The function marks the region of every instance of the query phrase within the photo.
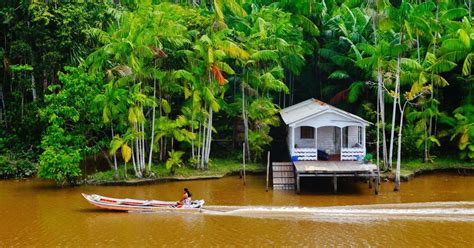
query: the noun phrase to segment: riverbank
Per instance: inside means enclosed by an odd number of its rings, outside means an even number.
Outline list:
[[[114,170],[102,172],[98,172],[88,177],[83,183],[90,185],[142,185],[173,181],[203,180],[214,179],[219,179],[225,176],[234,175],[238,175],[242,168],[241,161],[233,159],[213,159],[208,170],[197,170],[188,166],[177,168],[173,176],[163,165],[153,166],[154,178],[135,178],[129,165],[128,170],[128,179],[125,179],[124,168],[120,166],[119,173],[120,179],[114,181]],[[448,158],[440,158],[430,163],[424,163],[420,160],[410,160],[402,163],[401,176],[401,181],[408,181],[419,175],[434,172],[454,172],[461,175],[474,174],[474,163]],[[256,163],[246,164],[246,174],[255,174],[264,173],[266,169],[265,165]],[[392,171],[381,173],[382,180],[393,181],[395,177],[395,173],[393,169]]]
[[[433,162],[425,163],[420,160],[410,160],[402,163],[400,172],[400,176],[402,181],[408,181],[412,179],[417,176],[428,173],[439,172],[453,172],[457,173],[461,175],[467,175],[474,174],[474,162],[462,161],[456,159],[448,158],[437,158]],[[384,177],[388,180],[393,180],[395,176],[395,167],[392,171],[383,173],[383,177]]]
[[[119,170],[119,180],[114,180],[114,171],[112,170],[102,172],[98,172],[88,177],[83,183],[91,185],[140,185],[157,183],[162,182],[176,181],[197,180],[218,179],[230,175],[238,175],[242,168],[241,162],[233,159],[213,159],[207,170],[198,170],[188,166],[177,168],[174,174],[171,174],[169,170],[166,170],[164,165],[153,166],[153,172],[156,176],[153,178],[137,178],[133,176],[133,170],[128,167],[128,179],[125,179],[124,167],[122,165]],[[255,163],[248,163],[246,166],[246,174],[255,174],[264,173],[266,169],[263,164]]]

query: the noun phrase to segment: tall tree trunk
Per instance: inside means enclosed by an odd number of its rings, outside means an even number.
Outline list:
[[[207,141],[207,131],[205,121],[206,123],[206,118],[204,118],[201,124],[202,124],[202,133],[201,152],[200,165],[200,169],[204,169],[205,157],[206,151],[207,145],[206,147]],[[204,108],[202,109],[207,109],[207,104],[204,104]]]
[[[118,170],[118,166],[117,162],[116,151],[113,156],[114,162],[114,168],[115,172],[114,175],[114,179],[118,179],[119,177]],[[111,123],[111,130],[112,140],[115,136],[114,133],[113,122],[112,120]]]
[[[151,139],[149,153],[148,164],[148,168],[151,177],[154,177],[154,173],[152,172],[151,167],[153,151],[154,143],[155,123],[155,117],[156,107],[157,106],[153,105],[152,114],[152,120],[151,127],[152,125],[151,135]],[[156,101],[156,77],[154,77],[153,84],[153,101],[157,102]],[[156,61],[155,63],[155,69],[156,67]]]
[[[113,165],[109,158],[109,154],[105,151],[103,150],[101,151],[103,156],[107,162],[107,163],[112,170],[113,166]]]
[[[382,134],[382,149],[383,167],[385,171],[387,168],[387,152],[386,139],[385,120],[385,107],[384,96],[383,83],[381,75],[380,74],[381,86],[379,89],[380,91],[380,110]]]
[[[424,161],[425,163],[429,161],[430,153],[430,149],[428,145],[427,138],[431,136],[433,134],[432,129],[433,131],[433,117],[430,113],[429,120],[429,124],[427,134],[425,134],[425,142],[424,146],[425,151],[424,156]],[[432,106],[428,106],[431,108],[433,107],[434,97],[434,93],[436,89],[436,86],[432,84],[432,89],[431,91],[429,103]],[[425,127],[426,129],[426,124]]]
[[[140,163],[141,163],[140,151],[139,136],[135,137],[135,152],[136,158],[137,174],[136,172],[137,177],[141,178],[142,176],[141,167]],[[134,125],[135,132],[137,132],[139,131],[137,127],[137,123],[132,124]]]
[[[421,62],[421,56],[420,45],[420,41],[418,33],[416,36],[417,46],[417,59],[420,64]]]
[[[380,169],[380,116],[381,104],[379,103],[383,102],[381,91],[382,83],[382,74],[381,69],[379,64],[377,64],[377,118],[377,131],[376,152],[376,161],[377,171],[381,170]],[[377,38],[376,20],[376,16],[372,16],[372,27],[374,34],[374,44],[376,47],[378,43]],[[376,12],[376,7],[374,4],[374,12]],[[386,166],[385,162],[384,164],[384,168]],[[385,138],[385,135],[382,136]]]
[[[191,119],[190,130],[194,137],[195,132],[194,134],[194,93],[193,91],[191,102],[192,100],[191,109]],[[191,139],[191,148],[192,158],[195,159],[196,159],[195,152],[195,148],[194,139],[195,138]]]
[[[401,105],[400,100],[400,84],[401,64],[401,60],[402,56],[400,53],[397,58],[397,68],[396,75],[395,90],[395,94],[393,106],[391,134],[389,158],[389,164],[390,162],[389,168],[392,169],[393,167],[393,160],[394,138],[395,121],[396,117],[396,108],[397,104]],[[400,45],[403,44],[404,36],[403,30],[401,30],[400,33]]]
[[[376,142],[376,160],[377,168],[380,168],[380,96],[381,98],[380,91],[380,84],[378,81],[377,86],[377,104],[376,102],[377,108],[376,112],[377,120],[377,135]],[[380,69],[379,67],[377,78],[379,78],[379,74],[381,74]]]
[[[395,96],[393,99],[392,115],[391,130],[390,138],[389,157],[388,161],[389,163],[389,169],[390,171],[393,167],[393,159],[394,139],[395,126],[397,109],[396,107],[398,98],[400,81],[400,73],[401,67],[400,69],[401,60],[401,56],[399,55],[398,54],[397,63],[396,79],[395,84]]]
[[[202,121],[203,120],[199,121],[198,135],[197,152],[197,165],[196,165],[198,169],[202,169],[201,165],[202,157],[202,146],[203,142],[202,131]]]
[[[131,146],[132,150],[132,163],[135,174],[135,176],[139,177],[139,173],[137,169],[136,156],[135,147],[132,142]]]
[[[161,84],[158,84],[159,104],[159,117],[162,117],[162,98]],[[159,144],[160,151],[159,158],[160,161],[163,161],[164,157],[163,151],[164,153],[164,148],[163,137],[160,137]]]
[[[36,101],[37,97],[37,94],[35,80],[34,74],[35,73],[31,72],[31,83],[32,97],[33,101]]]
[[[145,133],[144,127],[144,123],[142,123],[138,126],[140,126],[141,136],[141,149],[142,157],[141,155],[142,161],[142,171],[145,172],[146,172],[146,153]]]
[[[469,0],[468,4],[469,14],[469,22],[473,21],[472,20],[472,0]]]
[[[244,124],[244,135],[245,147],[248,160],[249,158],[250,160],[249,153],[249,147],[248,136],[249,132],[247,116],[246,114],[245,93],[244,85],[242,83],[241,89],[242,87],[242,117]]]
[[[429,162],[429,158],[428,143],[428,136],[429,131],[427,127],[426,122],[424,124],[424,151],[423,162],[425,163]],[[424,111],[424,109],[421,110]]]
[[[395,179],[394,191],[400,191],[400,179],[401,159],[401,146],[403,125],[404,113],[407,102],[405,102],[403,106],[400,110],[400,122],[398,136],[397,158],[396,168],[396,172]]]
[[[209,105],[209,113],[207,133],[207,145],[205,157],[205,168],[207,171],[208,167],[209,159],[211,147],[212,137],[212,127],[213,115],[213,111],[211,107],[211,105]]]
[[[127,162],[125,162],[124,165],[124,178],[127,179],[128,178],[127,171]]]

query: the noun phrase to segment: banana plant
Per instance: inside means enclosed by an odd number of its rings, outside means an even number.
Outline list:
[[[109,153],[115,155],[116,153],[119,149],[121,150],[121,154],[125,164],[124,165],[124,177],[127,178],[127,163],[129,162],[132,157],[133,149],[132,151],[131,145],[134,139],[134,130],[129,128],[123,137],[121,137],[118,135],[114,136],[110,144],[110,148]],[[134,162],[133,166],[135,174],[137,177],[141,177],[141,173],[136,166]]]
[[[102,110],[102,122],[107,125],[110,124],[111,133],[111,137],[114,138],[115,136],[114,125],[114,121],[119,118],[119,116],[126,112],[126,108],[125,103],[126,103],[127,91],[124,89],[113,86],[115,82],[111,81],[104,85],[104,93],[97,95],[94,99],[94,106]],[[118,177],[118,169],[117,158],[115,153],[113,153],[114,163],[115,176]]]
[[[440,132],[439,136],[444,137],[449,136],[451,141],[457,140],[457,146],[460,151],[459,155],[461,159],[474,161],[474,105],[470,104],[466,104],[458,108],[453,111],[453,116],[450,116],[444,113],[443,113],[441,118],[441,122],[449,125],[452,129]]]

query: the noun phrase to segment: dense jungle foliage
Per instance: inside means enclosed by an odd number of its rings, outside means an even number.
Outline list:
[[[165,166],[171,170],[185,165],[206,171],[214,154],[241,154],[243,143],[250,160],[259,160],[272,141],[269,131],[280,124],[279,109],[313,97],[359,115],[375,124],[368,132],[369,152],[380,155],[382,169],[391,170],[395,160],[398,175],[402,158],[421,158],[428,163],[438,156],[455,156],[468,162],[474,160],[474,113],[472,65],[474,58],[474,33],[471,1],[445,0],[428,1],[348,0],[236,0],[142,1],[134,0],[68,1],[13,0],[0,3],[0,56],[2,60],[0,74],[0,154],[5,164],[18,160],[38,163],[38,176],[62,183],[74,183],[82,174],[80,164],[88,156],[103,156],[116,172],[122,165],[134,177],[154,176],[152,166]]]

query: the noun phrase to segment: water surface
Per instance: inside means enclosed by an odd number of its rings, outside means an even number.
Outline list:
[[[423,176],[402,184],[401,192],[392,192],[393,183],[382,183],[381,192],[377,197],[363,182],[340,182],[338,194],[332,194],[330,181],[320,181],[316,183],[304,182],[301,195],[297,195],[292,191],[265,191],[265,178],[260,176],[249,176],[245,187],[238,177],[228,177],[218,180],[175,182],[144,186],[110,187],[85,186],[59,189],[49,182],[36,179],[23,181],[0,181],[0,246],[58,246],[81,247],[98,246],[102,247],[143,245],[150,246],[219,246],[230,245],[245,246],[386,246],[390,247],[411,246],[443,246],[472,247],[474,243],[474,178],[454,175],[436,174]],[[177,200],[183,187],[188,187],[194,194],[193,198],[206,199],[207,211],[191,214],[155,213],[132,213],[110,212],[99,210],[85,201],[79,193],[95,193],[112,197],[123,197],[145,199]]]

